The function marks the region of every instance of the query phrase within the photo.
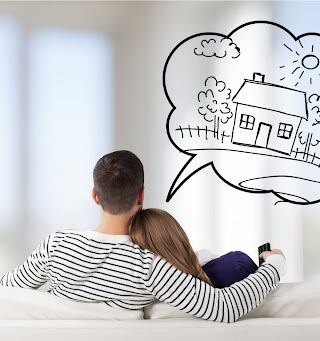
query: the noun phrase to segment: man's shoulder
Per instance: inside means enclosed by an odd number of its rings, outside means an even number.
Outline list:
[[[62,238],[66,236],[78,235],[85,236],[84,230],[73,229],[69,228],[70,229],[59,229],[51,233],[51,236],[59,238]]]
[[[65,228],[63,229],[58,229],[54,232],[59,233],[57,232],[66,233],[80,233],[84,231],[85,230],[81,230],[73,228]]]
[[[148,260],[148,259],[152,260],[157,257],[154,253],[147,249],[142,248],[137,244],[133,243],[130,238],[126,240],[109,240],[108,238],[101,240],[92,239],[92,235],[90,234],[90,230],[83,230],[75,229],[69,228],[71,229],[63,229],[57,230],[51,234],[51,239],[56,241],[60,241],[66,238],[74,238],[82,240],[93,241],[100,244],[111,244],[115,245],[111,248],[119,251],[138,257],[145,259],[143,260]]]
[[[56,245],[60,243],[61,241],[67,237],[77,237],[75,236],[85,237],[82,233],[82,231],[74,229],[59,229],[49,234],[46,240],[48,241],[49,245]]]
[[[129,240],[121,243],[119,243],[119,247],[125,250],[133,253],[144,258],[145,259],[149,258],[153,260],[155,256],[155,254],[154,253],[147,249],[142,248],[137,244],[134,243],[130,240]]]

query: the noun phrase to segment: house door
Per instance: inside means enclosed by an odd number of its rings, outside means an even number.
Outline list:
[[[259,124],[259,125],[255,143],[256,146],[260,147],[267,148],[268,143],[270,134],[271,132],[272,126],[268,124],[262,123]]]

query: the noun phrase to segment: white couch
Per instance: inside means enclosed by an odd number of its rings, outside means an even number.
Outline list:
[[[139,341],[143,340],[160,341],[198,341],[202,340],[221,341],[238,341],[242,340],[253,341],[287,340],[296,341],[319,340],[320,326],[320,318],[258,318],[247,320],[240,320],[232,324],[211,323],[208,321],[181,319],[142,320],[132,321],[112,321],[94,320],[90,321],[70,320],[60,321],[50,320],[28,321],[0,321],[0,339],[8,341],[58,341],[66,340],[83,341],[105,341],[109,340],[120,341]]]
[[[139,311],[125,311],[109,308],[102,303],[97,304],[74,302],[62,299],[41,291],[37,291],[29,289],[5,288],[0,288],[0,340],[20,341],[57,340],[98,341],[102,340],[133,341],[148,339],[155,341],[175,341],[179,340],[188,341],[212,340],[216,341],[243,340],[249,341],[280,340],[296,341],[320,340],[320,281],[297,283],[280,283],[277,289],[272,292],[259,307],[232,324],[217,323],[202,320],[186,314],[164,303],[157,302]]]

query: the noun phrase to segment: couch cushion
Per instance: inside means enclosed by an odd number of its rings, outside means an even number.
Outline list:
[[[320,331],[320,318],[255,318],[257,319],[240,320],[231,324],[214,322],[197,319],[171,319],[149,320],[125,321],[46,321],[0,321],[0,340],[21,341],[27,340],[38,341],[46,341],[69,340],[86,341],[90,340],[99,341],[113,340],[118,341],[139,341],[143,340],[162,341],[189,341],[202,340],[225,341],[268,341],[272,340],[313,341],[319,339]]]
[[[143,310],[123,310],[110,307],[103,303],[87,303],[74,301],[67,299],[61,298],[47,292],[37,290],[11,287],[4,287],[0,286],[0,320],[44,320],[46,319],[59,320],[132,320],[143,319]]]
[[[280,283],[276,289],[272,291],[258,307],[240,319],[246,319],[256,317],[320,317],[320,282],[318,281],[301,282],[297,283]],[[156,300],[154,303],[144,308],[144,319],[157,319],[176,318],[193,319],[196,318],[183,312],[165,303]]]
[[[281,284],[272,292],[270,294],[259,307],[253,310],[242,318],[265,317],[320,317],[320,282],[316,281],[309,282],[291,283],[285,283]]]

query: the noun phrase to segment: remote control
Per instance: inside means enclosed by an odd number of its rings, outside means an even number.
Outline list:
[[[260,256],[261,253],[265,251],[271,251],[270,244],[271,243],[266,243],[258,247],[258,256]],[[264,262],[263,258],[261,258],[259,257],[259,266]]]

